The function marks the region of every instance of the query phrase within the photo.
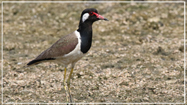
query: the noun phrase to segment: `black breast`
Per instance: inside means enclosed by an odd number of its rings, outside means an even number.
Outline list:
[[[92,30],[85,30],[87,31],[82,31],[80,32],[81,38],[81,52],[86,53],[88,52],[91,47],[92,41]]]
[[[79,29],[76,31],[80,32],[81,42],[81,52],[83,53],[87,53],[91,47],[92,41],[92,26],[93,22],[91,21],[85,21],[84,23],[80,23],[79,25]]]

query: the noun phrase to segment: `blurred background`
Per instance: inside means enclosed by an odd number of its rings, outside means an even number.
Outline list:
[[[75,3],[71,2],[51,3],[29,3],[3,3],[3,102],[6,103],[16,102],[21,103],[66,103],[66,94],[62,87],[64,67],[53,63],[45,63],[30,67],[24,67],[28,62],[33,59],[44,50],[48,48],[60,38],[63,36],[73,32],[78,28],[81,12],[87,8],[96,8],[101,15],[110,20],[108,21],[98,21],[93,24],[93,41],[91,49],[86,56],[77,63],[76,64],[71,83],[71,88],[73,100],[75,102],[94,103],[92,102],[105,103],[183,103],[184,101],[184,3],[159,3],[115,2],[98,2],[93,3],[85,2]],[[66,75],[69,75],[69,69]]]

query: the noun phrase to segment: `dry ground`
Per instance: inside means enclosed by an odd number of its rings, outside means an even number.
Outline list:
[[[3,93],[4,103],[18,102],[19,103],[66,103],[65,92],[62,86],[64,68],[62,65],[46,63],[30,67],[24,68],[24,65],[34,58],[44,50],[49,47],[62,36],[70,33],[77,29],[79,21],[80,13],[86,8],[92,7],[97,9],[99,13],[109,19],[111,21],[99,21],[93,24],[93,40],[92,47],[88,54],[76,64],[73,77],[71,83],[71,89],[74,102],[82,102],[91,103],[95,102],[136,103],[151,103],[156,102],[179,103],[184,103],[184,47],[184,22],[183,3],[161,3],[102,3],[89,4],[75,3],[31,3],[22,3],[4,4],[3,45]],[[67,75],[69,75],[69,70]]]

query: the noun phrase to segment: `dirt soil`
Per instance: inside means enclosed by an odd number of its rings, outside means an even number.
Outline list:
[[[3,3],[3,22],[3,84],[3,103],[66,103],[66,95],[62,85],[64,69],[63,65],[52,63],[44,63],[30,67],[24,67],[28,62],[33,59],[44,50],[49,47],[61,37],[74,31],[78,28],[81,12],[86,8],[96,8],[100,14],[109,19],[109,21],[98,21],[93,24],[93,40],[92,47],[86,56],[76,63],[71,82],[71,93],[74,102],[79,103],[154,103],[184,103],[184,7],[183,3],[91,3]],[[67,76],[69,75],[70,67],[68,67]]]

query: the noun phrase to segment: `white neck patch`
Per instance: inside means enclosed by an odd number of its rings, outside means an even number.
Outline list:
[[[89,13],[85,13],[82,17],[82,20],[83,22],[88,19],[89,15]]]

